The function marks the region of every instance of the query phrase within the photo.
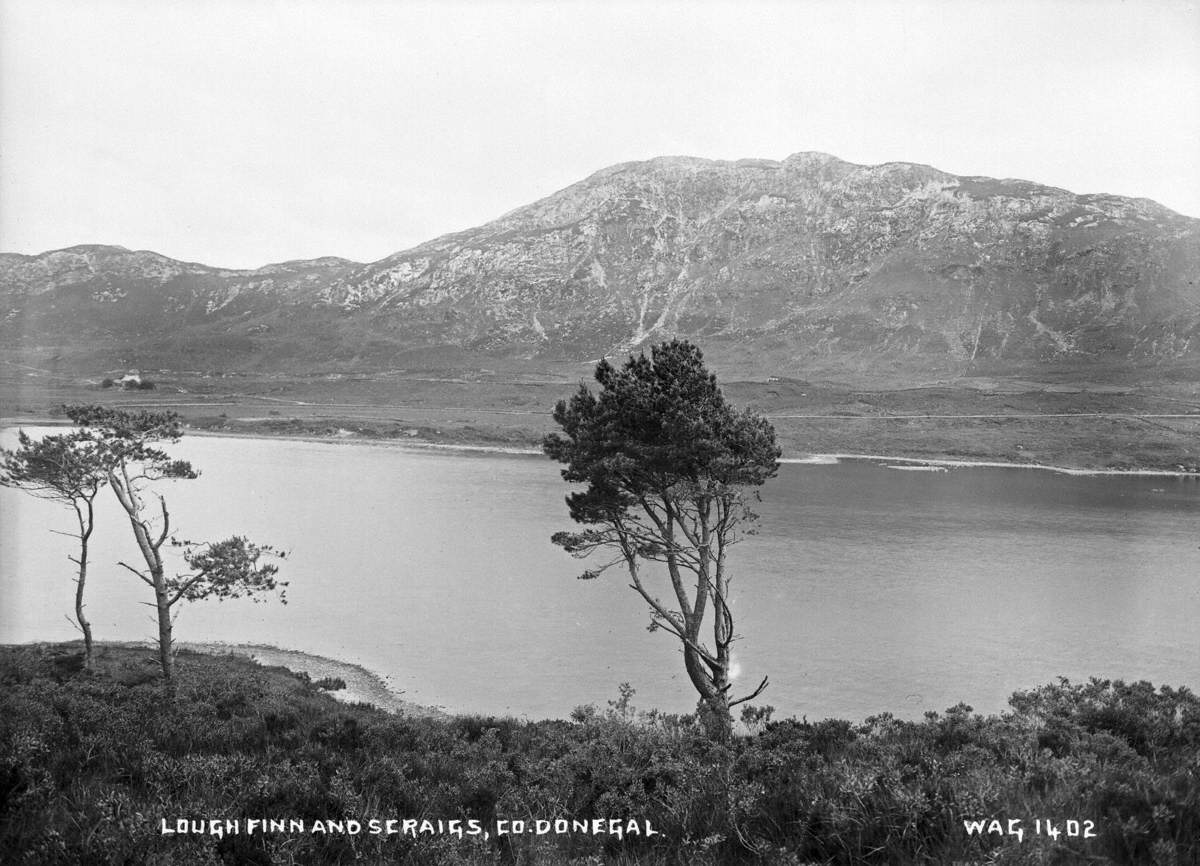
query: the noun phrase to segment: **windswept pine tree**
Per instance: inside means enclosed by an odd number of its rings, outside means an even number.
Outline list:
[[[18,433],[18,448],[11,450],[0,450],[0,485],[23,490],[38,497],[56,502],[70,508],[76,517],[76,537],[79,543],[78,556],[69,558],[76,565],[74,609],[75,621],[84,637],[84,668],[91,669],[93,656],[93,635],[91,625],[85,614],[85,591],[88,573],[89,545],[95,526],[94,502],[99,492],[108,482],[109,465],[107,452],[89,432],[82,430],[47,436],[36,441],[23,430]]]
[[[600,392],[596,395],[584,384],[569,401],[559,401],[553,416],[564,432],[549,434],[543,443],[546,454],[564,465],[562,478],[587,487],[566,497],[570,518],[587,527],[577,532],[557,532],[551,540],[578,558],[607,553],[611,558],[580,576],[590,580],[613,566],[625,566],[633,588],[651,608],[651,629],[663,629],[681,642],[687,676],[699,694],[701,713],[710,732],[719,739],[728,737],[731,727],[730,709],[759,695],[767,685],[766,677],[746,696],[732,697],[731,646],[737,637],[729,600],[732,576],[728,557],[732,547],[758,517],[750,507],[751,493],[776,474],[780,453],[771,424],[762,416],[730,407],[704,363],[700,350],[689,342],[676,340],[651,347],[651,355],[632,356],[619,371],[603,359],[594,371]]]

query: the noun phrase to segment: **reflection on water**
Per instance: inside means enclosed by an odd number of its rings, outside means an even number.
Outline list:
[[[1162,478],[1067,477],[1023,470],[899,471],[869,464],[787,465],[763,490],[761,532],[733,550],[737,661],[749,687],[769,673],[772,685],[760,700],[786,714],[857,719],[886,710],[908,718],[965,701],[982,711],[999,711],[1011,692],[1065,676],[1146,679],[1169,685],[1200,686],[1200,483]],[[574,580],[582,566],[548,543],[551,532],[569,527],[556,465],[540,457],[410,452],[383,446],[193,437],[174,449],[204,470],[200,480],[163,486],[182,537],[215,539],[236,532],[287,549],[288,605],[214,601],[185,607],[176,625],[179,640],[272,644],[354,662],[380,673],[409,700],[450,708],[540,717],[566,715],[575,705],[614,698],[620,681],[636,687],[635,705],[683,712],[695,705],[678,653],[668,635],[647,633],[644,606],[614,570],[595,582]],[[0,640],[71,639],[71,540],[47,531],[70,528],[69,511],[9,490],[0,490]],[[94,547],[89,612],[98,639],[150,639],[154,632],[143,585],[113,563],[138,556],[129,529],[106,491]]]

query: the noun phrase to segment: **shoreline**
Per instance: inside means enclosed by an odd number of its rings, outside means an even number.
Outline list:
[[[366,703],[391,712],[414,717],[448,717],[448,713],[437,708],[419,704],[401,697],[401,693],[389,686],[381,675],[358,664],[311,653],[264,644],[219,642],[215,641],[180,641],[175,644],[177,650],[185,650],[212,655],[239,655],[268,667],[282,667],[296,673],[305,673],[315,681],[328,677],[338,677],[345,681],[346,689],[325,691],[337,700],[348,703]]]
[[[799,465],[834,465],[846,461],[880,463],[903,463],[910,467],[923,467],[950,469],[1014,469],[1037,470],[1078,477],[1091,476],[1200,478],[1200,472],[1148,468],[1128,469],[1094,469],[1048,464],[990,460],[966,460],[948,457],[923,457],[845,452],[822,452],[780,457],[780,463]],[[410,441],[356,435],[338,436],[322,436],[254,431],[243,432],[223,430],[218,431],[186,427],[187,436],[230,439],[277,440],[323,444],[344,444],[386,447],[414,453],[451,452],[513,456],[540,456],[541,450],[483,443]],[[19,418],[0,418],[0,431],[24,426],[53,427],[72,426],[67,421],[50,418]]]
[[[848,453],[831,453],[827,454],[813,454],[799,458],[781,457],[780,463],[819,465],[835,465],[844,461],[880,463],[904,463],[904,467],[888,467],[898,469],[927,467],[948,469],[961,468],[1009,469],[1038,470],[1072,476],[1170,477],[1200,479],[1200,473],[1184,471],[1147,469],[1085,469],[1034,463],[1022,463],[999,461],[972,461],[948,458],[924,458]]]

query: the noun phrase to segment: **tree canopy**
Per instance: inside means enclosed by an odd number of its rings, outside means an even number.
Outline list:
[[[191,601],[249,598],[256,602],[264,600],[261,595],[278,591],[281,602],[286,603],[285,590],[287,582],[277,580],[278,566],[271,562],[263,561],[265,557],[283,559],[285,554],[269,545],[259,545],[242,536],[232,536],[220,541],[200,544],[184,541],[175,542],[176,546],[184,548],[184,559],[192,571],[166,579],[171,605],[180,600]]]
[[[0,451],[0,484],[24,490],[39,497],[59,501],[93,497],[106,483],[106,461],[97,441],[85,431],[75,431],[33,439],[22,429],[18,434],[18,445],[17,449]]]
[[[175,459],[154,443],[161,442],[178,442],[183,434],[182,421],[178,413],[146,410],[130,411],[95,405],[67,405],[62,408],[73,422],[96,441],[113,469],[135,480],[152,480],[168,478],[187,479],[197,478],[199,474],[188,461]]]

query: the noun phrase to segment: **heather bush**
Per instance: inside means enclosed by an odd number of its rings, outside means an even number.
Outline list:
[[[963,704],[912,722],[883,713],[862,721],[751,718],[758,732],[714,743],[692,718],[636,710],[626,689],[604,709],[582,708],[571,721],[531,722],[475,715],[444,719],[401,717],[363,705],[336,702],[309,679],[235,658],[181,654],[174,696],[157,681],[134,678],[139,651],[102,647],[93,674],[63,663],[62,649],[6,648],[0,654],[0,861],[7,863],[446,863],[771,863],[1186,864],[1200,861],[1200,703],[1188,690],[1097,680],[1084,684],[1061,682],[1013,695],[1009,713],[984,717]],[[659,835],[648,838],[583,834],[499,837],[354,833],[163,834],[162,820],[234,817],[366,822],[372,818],[476,821],[617,818],[648,820]],[[1095,838],[1051,838],[1031,832],[1035,819],[1095,821]],[[963,820],[1021,818],[1026,838],[967,835]]]

